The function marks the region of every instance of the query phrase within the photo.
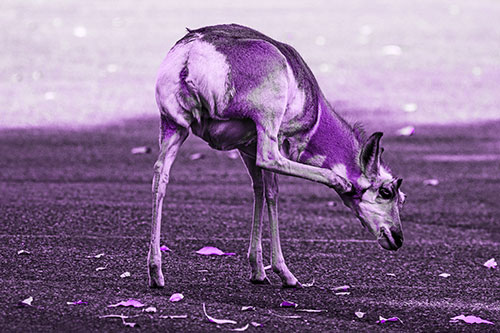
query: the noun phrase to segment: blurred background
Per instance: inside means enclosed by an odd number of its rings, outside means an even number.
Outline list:
[[[341,0],[309,1],[288,0],[284,1],[255,0],[251,1],[130,1],[2,0],[0,4],[0,128],[41,126],[74,127],[105,124],[138,117],[157,117],[154,93],[156,70],[173,43],[185,34],[185,27],[193,28],[222,23],[237,23],[250,26],[276,39],[290,44],[296,48],[313,70],[325,94],[338,111],[349,119],[383,124],[464,123],[500,118],[500,24],[500,2],[495,0],[465,1],[382,1]]]

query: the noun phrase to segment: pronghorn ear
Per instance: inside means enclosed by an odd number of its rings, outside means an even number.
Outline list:
[[[381,156],[380,147],[380,140],[383,135],[383,132],[374,132],[368,139],[366,143],[362,149],[360,156],[360,163],[363,173],[367,176],[377,176],[380,165],[380,154]]]

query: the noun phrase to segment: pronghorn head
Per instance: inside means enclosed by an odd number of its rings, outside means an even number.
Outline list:
[[[399,190],[403,179],[393,177],[385,167],[381,163],[381,154],[384,148],[380,148],[380,140],[383,134],[379,131],[370,136],[360,151],[359,156],[359,165],[361,169],[361,176],[353,182],[352,191],[344,194],[340,194],[345,204],[352,209],[355,215],[359,218],[361,222],[377,239],[379,243],[384,249],[391,250],[396,250],[402,246],[403,240],[402,228],[399,213],[405,200],[405,194]]]

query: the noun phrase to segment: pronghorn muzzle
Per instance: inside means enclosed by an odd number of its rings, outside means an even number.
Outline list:
[[[404,238],[401,228],[393,227],[388,229],[386,228],[381,228],[381,232],[378,241],[381,246],[385,249],[390,250],[394,250],[394,251],[398,249],[402,246]]]

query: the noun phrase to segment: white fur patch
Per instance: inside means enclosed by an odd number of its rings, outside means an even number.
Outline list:
[[[196,40],[191,43],[187,61],[187,65],[189,73],[185,82],[191,82],[199,94],[206,97],[210,107],[209,108],[210,116],[217,119],[217,115],[213,114],[214,110],[224,110],[227,106],[230,90],[230,84],[228,81],[228,75],[230,68],[224,55],[216,50],[215,46],[209,43],[200,40]]]
[[[337,163],[339,164],[335,164],[331,169],[335,174],[339,176],[345,178],[343,179],[348,179],[347,176],[347,170],[345,165],[341,163]]]
[[[369,180],[363,175],[361,175],[357,180],[358,185],[362,188],[368,188],[371,184]]]
[[[382,181],[388,180],[392,180],[393,178],[393,176],[381,165],[380,164],[379,172],[379,176]]]
[[[314,166],[321,167],[326,159],[326,156],[322,155],[316,155],[309,158],[305,161],[306,164]]]
[[[284,123],[287,123],[299,115],[304,112],[305,95],[304,91],[299,88],[292,70],[289,65],[287,65],[288,87],[287,100],[287,104],[286,109],[283,120]]]

